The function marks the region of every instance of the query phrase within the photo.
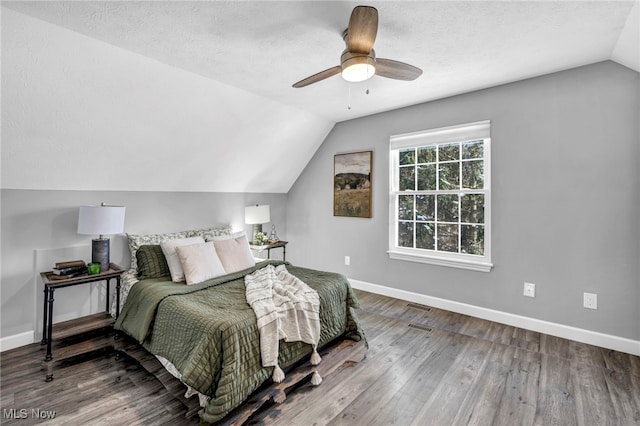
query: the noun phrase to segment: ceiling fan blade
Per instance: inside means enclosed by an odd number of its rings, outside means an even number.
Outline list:
[[[401,62],[389,59],[377,58],[375,67],[376,69],[376,75],[393,79],[409,81],[414,80],[422,74],[422,70],[414,66]]]
[[[356,6],[353,10],[351,15],[347,32],[347,38],[346,42],[348,52],[355,53],[369,54],[374,44],[376,38],[378,26],[378,12],[376,8],[368,6]]]
[[[342,69],[341,66],[336,66],[325,70],[306,78],[292,85],[292,87],[296,88],[300,88],[320,81],[340,73]]]

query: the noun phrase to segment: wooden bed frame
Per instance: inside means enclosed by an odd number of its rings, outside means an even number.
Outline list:
[[[316,370],[324,379],[346,363],[357,363],[363,360],[366,355],[367,347],[364,341],[356,342],[351,340],[339,339],[324,347],[319,352],[323,361],[317,366],[310,365],[307,359],[295,364],[291,369],[287,370],[285,380],[280,383],[267,382],[247,398],[243,404],[233,410],[217,424],[226,425],[242,425],[255,414],[270,407],[269,402],[282,403],[286,398],[287,394],[304,385],[312,386],[309,382],[312,374]],[[158,379],[169,393],[182,403],[187,409],[185,417],[190,418],[196,416],[201,408],[196,394],[189,398],[185,398],[186,386],[168,372],[155,356],[150,353],[133,339],[120,332],[115,344],[115,350],[124,354],[135,360],[147,371]]]

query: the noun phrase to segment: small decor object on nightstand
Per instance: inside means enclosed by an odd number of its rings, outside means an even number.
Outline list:
[[[101,264],[99,263],[89,263],[88,266],[88,274],[91,275],[96,275],[100,273],[101,271]]]
[[[51,274],[51,280],[63,280],[87,273],[87,266],[83,260],[74,260],[76,261],[57,262],[52,269]]]
[[[279,241],[279,239],[276,233],[275,225],[272,225],[271,232],[269,238],[269,242],[271,243]]]
[[[257,232],[255,235],[254,239],[256,244],[259,245],[263,245],[267,243],[268,242],[268,238],[266,234],[262,232]]]

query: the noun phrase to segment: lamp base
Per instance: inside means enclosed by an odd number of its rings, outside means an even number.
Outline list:
[[[105,238],[98,239],[92,239],[92,263],[101,263],[101,272],[109,271],[110,265],[110,240]]]
[[[256,240],[256,235],[258,232],[262,232],[262,224],[253,224],[252,237],[252,241],[253,243],[257,243]]]

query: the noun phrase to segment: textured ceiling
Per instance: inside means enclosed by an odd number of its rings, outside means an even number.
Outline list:
[[[314,73],[339,64],[339,56],[344,47],[341,34],[356,3],[347,1],[247,2],[123,1],[119,2],[3,2],[3,6],[161,62],[320,116],[336,122],[605,60],[613,59],[638,71],[638,24],[640,14],[637,2],[611,1],[579,2],[575,1],[423,2],[366,2],[379,10],[379,29],[375,47],[377,56],[406,62],[424,69],[423,75],[416,81],[404,82],[375,77],[366,83],[348,84],[337,76],[303,89],[293,89],[291,84]]]
[[[339,75],[298,90],[291,87],[294,82],[337,64],[344,44],[341,36],[356,2],[290,1],[286,2],[88,1],[2,2],[2,156],[1,179],[3,188],[287,193],[337,122],[610,59],[640,71],[638,23],[640,19],[639,3],[621,1],[371,2],[379,11],[379,29],[375,47],[377,56],[406,62],[424,69],[424,74],[412,83],[376,77],[364,83],[348,84]],[[118,167],[103,167],[98,174],[89,158]],[[79,157],[72,168],[58,166]]]

